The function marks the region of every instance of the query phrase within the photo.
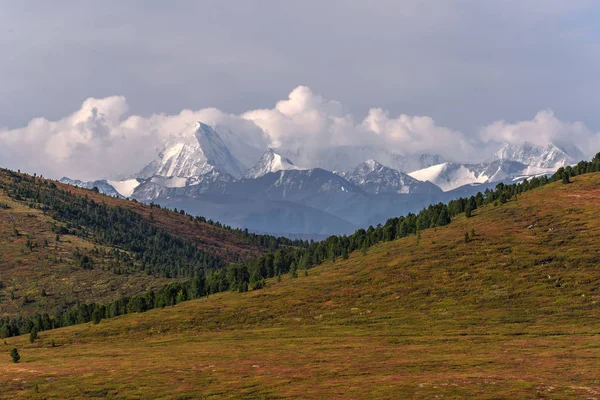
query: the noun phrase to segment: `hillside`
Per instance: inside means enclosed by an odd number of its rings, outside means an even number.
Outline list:
[[[40,333],[40,338],[31,345],[25,336],[6,339],[0,364],[0,398],[54,398],[77,397],[138,398],[408,398],[597,398],[600,393],[598,374],[600,367],[600,242],[600,173],[572,177],[572,184],[553,183],[524,193],[497,206],[491,204],[473,211],[471,219],[459,214],[450,224],[370,247],[365,255],[355,250],[346,260],[328,261],[293,279],[287,274],[280,279],[268,279],[266,288],[245,293],[223,293],[161,309]],[[10,363],[9,351],[16,346],[23,357],[18,364]]]
[[[204,269],[219,268],[229,262],[249,260],[278,245],[278,239],[223,228],[219,225],[151,205],[104,196],[96,192],[6,170],[0,170],[0,301],[0,317],[21,315],[26,316],[36,313],[54,313],[78,303],[98,302],[103,303],[149,290],[154,290]]]

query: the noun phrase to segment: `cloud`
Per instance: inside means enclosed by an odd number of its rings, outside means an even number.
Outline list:
[[[465,160],[473,157],[473,147],[462,133],[445,127],[437,126],[434,120],[427,116],[410,116],[403,114],[396,118],[390,118],[389,113],[379,108],[375,108],[370,110],[368,115],[362,123],[362,127],[368,132],[372,132],[383,138],[387,148],[404,155],[427,153],[439,154],[448,159],[460,159]]]
[[[56,178],[64,176],[80,179],[95,179],[125,176],[136,172],[155,157],[169,136],[180,133],[196,121],[202,121],[220,130],[228,145],[235,145],[242,150],[244,144],[251,149],[267,148],[268,142],[261,130],[251,122],[213,108],[209,108],[196,111],[184,110],[175,115],[155,114],[148,117],[134,115],[127,116],[128,104],[123,96],[112,96],[101,99],[89,98],[83,102],[80,109],[68,116],[56,121],[50,121],[44,118],[34,118],[25,127],[9,130],[0,130],[0,165],[37,173]],[[242,140],[237,140],[228,132],[244,132]],[[261,155],[247,150],[254,160]],[[241,154],[240,159],[246,158]]]
[[[551,110],[543,110],[538,112],[532,120],[522,121],[511,123],[504,121],[497,121],[486,126],[480,130],[480,138],[485,143],[495,142],[498,143],[509,143],[517,145],[521,145],[527,142],[537,145],[542,146],[552,143],[563,145],[573,145],[579,149],[585,156],[591,156],[600,149],[600,133],[591,131],[583,122],[566,122],[559,120]]]
[[[113,96],[100,99],[90,98],[84,101],[79,109],[66,117],[53,121],[42,118],[34,118],[25,127],[9,130],[0,130],[0,165],[56,177],[67,176],[80,179],[96,179],[128,175],[136,172],[155,157],[168,138],[185,131],[187,127],[199,120],[214,127],[234,154],[248,167],[253,165],[267,147],[278,147],[294,151],[300,148],[304,151],[339,146],[369,146],[404,155],[433,153],[454,161],[478,161],[485,146],[505,142],[516,144],[527,142],[543,145],[553,142],[571,142],[592,154],[600,147],[600,135],[593,132],[581,122],[562,122],[549,110],[539,112],[532,120],[513,123],[498,121],[483,127],[474,141],[460,131],[439,125],[429,116],[392,115],[382,108],[371,108],[363,119],[353,116],[340,102],[326,99],[305,86],[299,86],[290,93],[287,99],[277,102],[273,108],[252,110],[236,115],[213,108],[194,110],[185,109],[176,114],[129,115],[127,100],[122,96]]]
[[[342,104],[336,101],[325,100],[319,95],[312,92],[308,87],[300,86],[291,92],[288,99],[278,102],[273,109],[268,109],[249,111],[241,115],[244,118],[250,120],[263,129],[270,139],[273,147],[293,148],[301,145],[308,148],[318,148],[338,146],[379,146],[404,155],[427,152],[438,153],[449,158],[456,156],[467,157],[472,147],[461,132],[438,126],[432,118],[425,116],[412,117],[404,114],[395,118],[390,116],[388,112],[379,108],[370,109],[366,118],[360,122],[355,122],[355,117],[346,112]]]

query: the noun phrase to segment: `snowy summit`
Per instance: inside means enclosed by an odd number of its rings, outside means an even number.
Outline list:
[[[187,178],[209,173],[215,169],[220,172],[228,174],[235,178],[241,177],[244,167],[231,153],[219,135],[209,126],[200,122],[195,122],[189,131],[185,131],[167,143],[164,149],[159,153],[159,158],[153,161],[140,172],[137,177],[145,179],[154,176]]]
[[[272,149],[268,149],[262,156],[258,163],[244,174],[244,178],[251,179],[255,179],[273,172],[289,170],[305,170],[293,164],[291,160],[278,154]]]

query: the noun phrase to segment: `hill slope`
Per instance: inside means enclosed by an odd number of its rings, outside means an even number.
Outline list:
[[[127,201],[102,195],[96,192],[6,170],[0,170],[0,317],[21,315],[26,316],[41,312],[53,313],[78,303],[105,302],[145,291],[158,289],[166,284],[197,272],[198,268],[212,268],[222,266],[229,262],[250,260],[277,244],[278,239],[251,235],[210,224],[201,219],[132,201]]]
[[[600,367],[600,243],[600,173],[576,177],[570,185],[555,183],[520,195],[503,205],[478,208],[470,219],[459,215],[450,225],[422,231],[418,240],[412,236],[373,246],[366,255],[354,251],[347,260],[327,262],[296,279],[268,280],[266,289],[241,294],[224,293],[162,309],[105,320],[97,325],[82,325],[40,333],[40,339],[30,345],[25,337],[10,338],[2,349],[5,361],[0,363],[0,380],[5,398],[117,397],[136,398],[240,398],[431,398],[435,397],[514,398],[596,398],[600,390],[597,373]],[[15,346],[21,351],[22,363],[10,364],[8,352]]]

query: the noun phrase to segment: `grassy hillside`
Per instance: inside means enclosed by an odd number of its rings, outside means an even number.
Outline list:
[[[473,211],[471,219],[460,215],[447,226],[422,231],[419,238],[412,236],[370,247],[366,255],[354,251],[346,261],[326,262],[293,280],[289,275],[269,280],[265,289],[243,293],[223,293],[169,307],[78,326],[43,332],[33,344],[25,336],[7,339],[0,352],[0,398],[54,398],[79,397],[134,398],[385,398],[597,398],[600,394],[600,241],[600,173],[576,177],[571,184],[554,183],[531,191],[496,207],[490,205]],[[16,346],[23,357],[19,364],[10,363],[9,351]]]
[[[0,316],[30,315],[44,312],[51,313],[65,309],[77,303],[105,303],[114,299],[162,287],[169,282],[181,280],[183,274],[190,275],[199,266],[218,266],[234,261],[247,261],[278,244],[274,238],[246,234],[210,224],[201,219],[143,204],[109,197],[90,191],[27,175],[0,169]],[[151,235],[156,238],[153,250],[145,243],[132,243],[146,239]],[[166,273],[163,266],[169,262],[176,262]],[[185,264],[196,259],[196,264],[190,267]],[[138,232],[137,239],[130,234],[134,231]],[[92,214],[95,219],[85,220]]]

